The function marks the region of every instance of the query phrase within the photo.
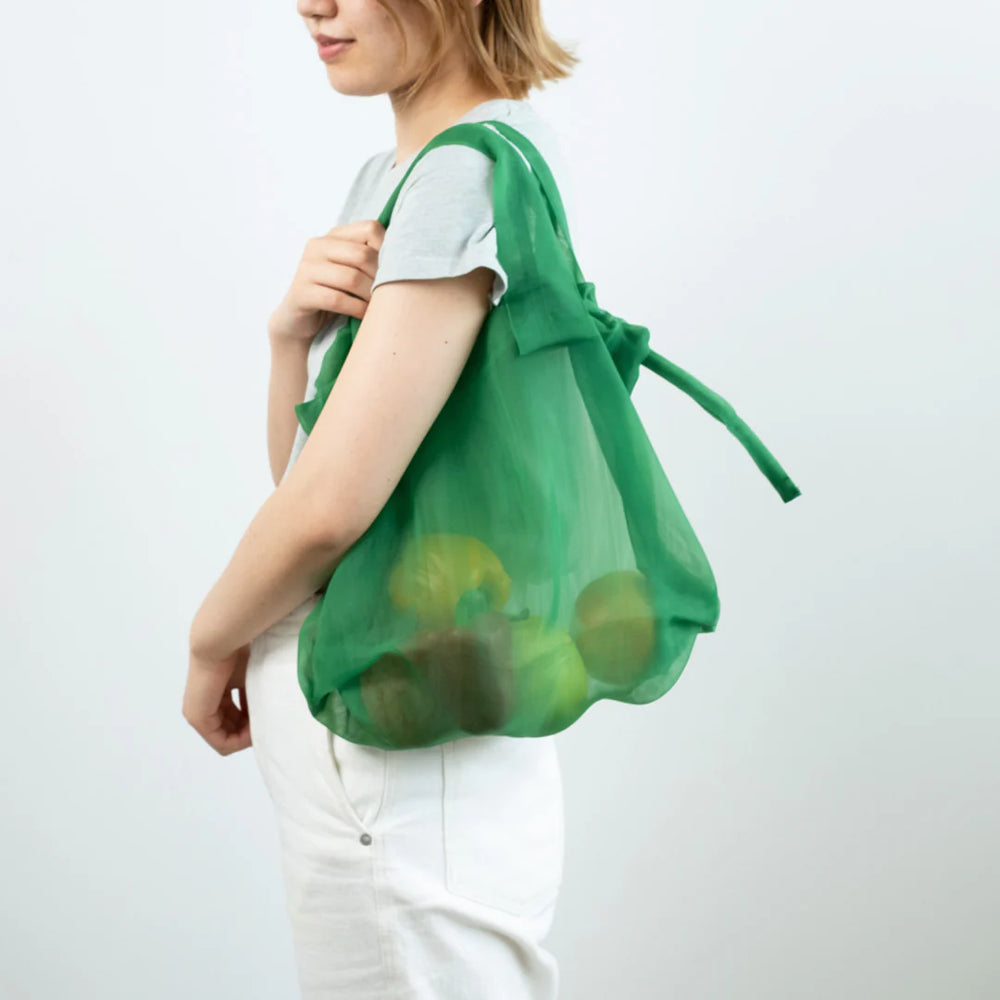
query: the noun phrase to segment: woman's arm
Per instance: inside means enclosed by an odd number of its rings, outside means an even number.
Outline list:
[[[284,472],[291,453],[298,426],[294,406],[304,400],[307,386],[307,364],[310,342],[303,340],[292,340],[286,337],[277,337],[269,333],[271,361],[268,403],[267,430],[267,444],[269,461],[273,483],[277,486]]]
[[[307,386],[309,348],[327,320],[334,314],[362,318],[366,310],[378,264],[378,257],[386,229],[377,218],[336,225],[324,235],[308,239],[288,292],[268,320],[268,333],[271,350],[271,369],[268,404],[267,445],[273,483],[278,485],[287,466],[298,428],[294,407],[304,401]]]
[[[252,521],[227,566],[197,612],[189,634],[192,652],[207,660],[225,660],[325,584],[343,556],[378,516],[457,383],[490,307],[494,270],[480,266],[462,276],[430,279],[388,281],[376,287],[347,358],[300,455]]]

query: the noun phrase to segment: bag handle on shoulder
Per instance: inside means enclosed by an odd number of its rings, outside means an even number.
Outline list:
[[[394,206],[411,171],[430,150],[445,145],[464,145],[477,150],[494,161],[493,190],[497,256],[508,277],[508,287],[497,309],[508,314],[518,352],[521,356],[548,347],[601,336],[580,289],[580,271],[565,234],[566,225],[560,201],[551,202],[540,177],[516,144],[490,125],[498,125],[506,132],[521,135],[502,123],[489,121],[461,123],[448,127],[431,139],[419,152],[384,205],[378,221],[388,227]],[[531,157],[540,169],[544,161],[532,146]],[[546,167],[550,188],[558,198],[554,183]]]
[[[573,250],[564,208],[557,185],[545,160],[535,146],[520,132],[505,123],[494,120],[486,123],[493,126],[521,150],[538,179],[550,208],[553,221],[573,267],[578,285],[592,316],[603,329],[602,333],[629,391],[633,388],[641,364],[682,390],[711,415],[723,423],[740,442],[786,503],[802,493],[765,445],[728,402],[689,373],[649,347],[649,328],[627,322],[597,305],[593,283],[585,280]]]
[[[449,144],[469,145],[493,159],[507,197],[522,205],[539,204],[539,193],[552,226],[536,228],[535,239],[544,240],[545,262],[558,271],[563,263],[569,274],[549,273],[549,268],[518,266],[525,256],[508,250],[506,241],[517,238],[504,227],[497,227],[498,255],[510,278],[508,292],[502,301],[513,313],[512,329],[521,355],[543,347],[597,335],[603,339],[630,394],[643,365],[687,394],[734,435],[786,503],[802,494],[771,452],[727,400],[649,346],[649,328],[625,320],[597,305],[593,283],[585,280],[572,247],[565,210],[554,178],[542,154],[524,134],[501,121],[490,120],[453,125],[435,136],[420,151],[385,204],[379,222],[388,225],[396,199],[411,170],[430,149]],[[517,316],[538,310],[541,292],[547,293],[546,308],[562,322],[519,322]],[[512,145],[520,156],[506,156]],[[506,141],[500,146],[495,138],[498,133]]]
[[[538,179],[549,207],[551,217],[561,241],[571,262],[575,280],[579,283],[585,281],[572,246],[565,209],[555,180],[547,163],[535,145],[521,132],[504,122],[491,120],[482,123],[493,127],[516,146],[526,158],[530,167]]]

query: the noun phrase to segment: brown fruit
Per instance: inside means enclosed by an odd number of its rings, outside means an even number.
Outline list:
[[[383,655],[360,675],[360,687],[362,700],[372,722],[384,737],[400,748],[424,745],[455,725],[425,677],[400,653],[391,652]]]
[[[493,611],[478,614],[466,625],[418,632],[403,651],[426,677],[443,704],[454,716],[461,728],[472,735],[500,729],[510,715],[513,699],[513,682],[510,623],[504,613]]]

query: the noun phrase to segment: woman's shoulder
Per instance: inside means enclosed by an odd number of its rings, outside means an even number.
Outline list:
[[[492,207],[492,160],[478,149],[460,144],[447,144],[430,149],[414,166],[418,151],[399,164],[394,164],[396,149],[391,146],[373,153],[363,163],[357,174],[344,212],[377,212],[396,186],[400,185],[399,197],[405,203],[411,191],[420,190],[417,200],[438,211],[450,209],[449,214],[459,209],[470,210],[470,202]],[[487,123],[495,119],[518,130],[539,150],[561,187],[565,188],[567,172],[555,127],[528,99],[500,99],[483,102],[462,116],[456,123]]]

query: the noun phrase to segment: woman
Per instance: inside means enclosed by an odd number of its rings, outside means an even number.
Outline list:
[[[312,718],[297,682],[297,631],[339,561],[378,515],[455,385],[488,312],[506,291],[507,278],[497,257],[492,205],[492,159],[474,148],[453,145],[435,148],[420,160],[402,188],[387,229],[375,219],[422,147],[452,123],[498,119],[523,132],[545,157],[566,197],[565,170],[555,136],[525,98],[531,87],[566,76],[577,59],[545,33],[536,0],[299,0],[299,10],[335,90],[350,95],[388,94],[395,117],[396,147],[368,158],[349,190],[336,227],[308,243],[288,292],[268,321],[271,361],[267,447],[275,486],[192,621],[184,717],[222,755],[252,746],[276,813],[295,956],[303,998],[549,999],[557,995],[558,963],[541,944],[552,923],[563,868],[563,799],[554,737],[472,736],[427,748],[391,751],[346,741]],[[304,435],[293,408],[313,385],[326,347],[349,315],[365,320],[311,434]]]

